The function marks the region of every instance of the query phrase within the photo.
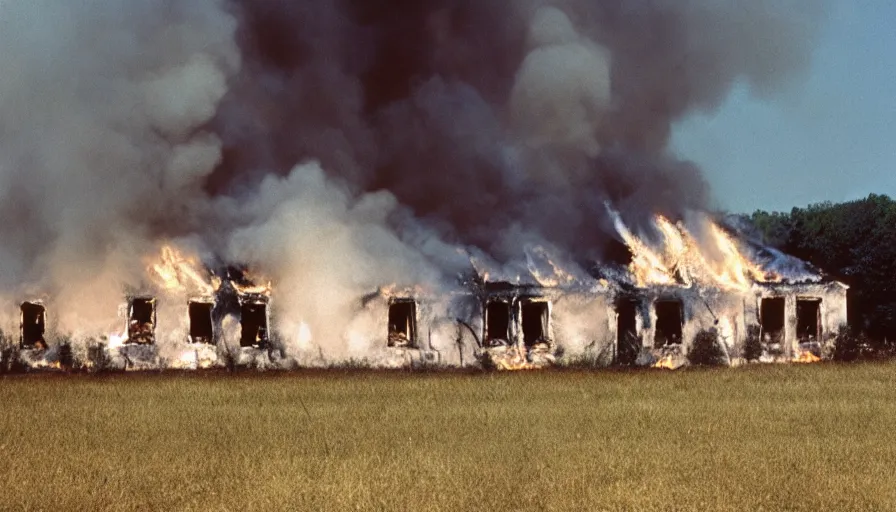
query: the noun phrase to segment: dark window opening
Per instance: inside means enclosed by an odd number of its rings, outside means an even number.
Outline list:
[[[659,301],[655,303],[656,319],[656,325],[654,342],[654,346],[658,348],[670,345],[678,345],[682,343],[683,313],[682,303],[678,301]]]
[[[151,298],[135,298],[130,300],[128,320],[128,343],[143,344],[154,344],[154,332],[156,320],[155,299]]]
[[[242,347],[251,347],[264,346],[268,340],[267,317],[266,304],[260,303],[246,303],[241,306],[241,340],[240,342]]]
[[[510,321],[511,311],[509,302],[499,301],[492,301],[487,304],[486,311],[486,341],[492,342],[500,340],[509,341]]]
[[[21,344],[23,348],[45,349],[47,346],[44,336],[45,331],[46,311],[44,305],[27,302],[21,305]]]
[[[547,302],[532,301],[522,304],[521,313],[521,317],[524,344],[530,347],[540,342],[544,342],[548,340],[549,326],[549,307]]]
[[[761,300],[760,314],[761,338],[764,343],[781,343],[783,339],[785,326],[785,298],[766,298]]]
[[[797,337],[800,343],[818,341],[821,331],[820,322],[820,307],[821,301],[818,299],[810,299],[806,300],[797,300]]]
[[[637,314],[638,304],[634,301],[622,301],[617,304],[617,363],[624,365],[632,365],[636,362],[640,349],[641,344],[637,334]]]
[[[394,301],[389,307],[388,318],[388,347],[413,347],[416,343],[416,305],[414,301],[406,300]]]
[[[212,319],[212,314],[213,304],[202,302],[189,302],[190,342],[197,343],[214,344],[214,333]]]

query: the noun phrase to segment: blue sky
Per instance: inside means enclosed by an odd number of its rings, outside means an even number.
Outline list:
[[[737,87],[720,110],[710,115],[700,114],[678,123],[673,138],[673,149],[682,156],[700,164],[713,189],[718,206],[736,212],[748,212],[758,209],[789,211],[791,207],[827,200],[840,201],[864,197],[873,192],[887,194],[896,199],[896,0],[834,0],[817,46],[809,75],[772,98],[754,99],[747,87]]]

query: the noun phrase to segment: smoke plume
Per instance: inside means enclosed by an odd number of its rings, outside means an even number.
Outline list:
[[[286,323],[308,322],[316,339],[337,341],[358,297],[381,284],[448,283],[470,262],[456,247],[508,264],[524,261],[531,247],[553,247],[579,262],[600,260],[614,235],[605,205],[608,201],[634,224],[657,212],[676,218],[708,206],[711,197],[699,169],[668,154],[671,124],[692,112],[717,108],[735,83],[746,82],[758,95],[767,95],[806,71],[822,11],[818,2],[701,0],[529,0],[510,2],[471,0],[341,0],[314,2],[227,0],[151,0],[70,2],[5,0],[0,5],[0,213],[0,282],[5,330],[15,329],[14,305],[28,295],[53,297],[56,330],[69,334],[109,332],[109,311],[114,311],[124,290],[145,285],[147,259],[170,240],[211,260],[249,263],[276,282]]]

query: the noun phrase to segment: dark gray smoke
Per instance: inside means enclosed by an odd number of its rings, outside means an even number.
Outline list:
[[[657,211],[674,218],[709,205],[709,192],[700,171],[667,153],[671,124],[696,110],[713,110],[739,80],[766,95],[805,71],[822,11],[817,1],[729,0],[264,0],[96,0],[69,3],[49,0],[0,0],[0,282],[4,313],[25,296],[51,296],[59,306],[54,321],[59,332],[109,332],[107,318],[126,287],[145,283],[147,259],[169,242],[209,259],[250,262],[279,283],[290,322],[307,321],[313,332],[336,338],[357,297],[384,281],[405,285],[453,274],[468,261],[452,247],[462,246],[506,264],[525,260],[525,250],[538,246],[562,250],[579,262],[601,258],[614,234],[605,209],[607,201],[634,223]],[[17,319],[1,315],[3,329],[13,329]]]
[[[804,72],[808,64],[821,10],[819,2],[702,0],[537,0],[509,2],[478,0],[282,2],[243,2],[235,5],[245,65],[214,122],[225,143],[225,162],[212,176],[212,190],[229,191],[252,185],[263,173],[283,171],[305,157],[319,158],[330,176],[345,183],[354,193],[385,189],[452,242],[478,246],[503,260],[519,257],[522,244],[540,238],[584,258],[599,257],[610,231],[603,204],[608,200],[629,217],[660,211],[676,219],[686,210],[707,207],[710,199],[704,179],[689,163],[676,161],[666,153],[672,124],[690,112],[717,108],[737,80],[745,82],[762,95]]]

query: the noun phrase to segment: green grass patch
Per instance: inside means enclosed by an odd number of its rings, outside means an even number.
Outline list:
[[[465,374],[349,372],[274,374],[25,375],[0,378],[0,509],[37,510],[493,510],[879,510],[896,508],[896,366],[891,364],[754,366],[735,369],[613,372],[546,371],[515,374]]]

